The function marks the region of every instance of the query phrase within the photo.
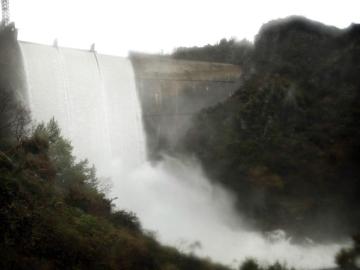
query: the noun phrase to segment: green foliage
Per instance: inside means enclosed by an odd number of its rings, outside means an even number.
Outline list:
[[[360,265],[360,235],[358,234],[353,237],[353,247],[345,249],[343,249],[337,254],[336,258],[336,262],[339,267],[346,270],[358,269]]]
[[[121,211],[116,211],[111,214],[110,219],[113,224],[117,226],[127,228],[136,231],[140,231],[141,229],[141,225],[139,220],[135,213],[131,212],[127,212],[123,210],[119,210]]]
[[[98,183],[94,167],[90,167],[87,161],[78,162],[72,154],[72,147],[69,141],[62,137],[59,128],[54,119],[47,124],[41,124],[35,128],[31,135],[23,139],[6,150],[7,155],[0,156],[0,269],[28,269],[46,270],[51,269],[125,269],[133,270],[184,269],[222,270],[227,268],[196,258],[190,255],[181,254],[177,250],[161,246],[157,241],[143,233],[140,222],[134,213],[122,210],[118,211],[113,210],[111,200],[107,199],[104,194],[98,191]]]
[[[354,74],[360,71],[360,47],[358,25],[343,31],[329,27],[300,18],[272,22],[262,27],[255,41],[252,61],[253,72],[245,78],[240,89],[225,102],[201,112],[195,116],[193,125],[179,146],[180,150],[194,153],[201,160],[209,177],[234,191],[237,196],[239,209],[244,213],[260,228],[267,230],[282,228],[296,234],[322,238],[336,235],[340,237],[358,228],[360,221],[359,203],[360,187],[357,180],[360,174],[359,168],[359,138],[360,78]]]
[[[29,124],[30,120],[28,113],[19,102],[14,92],[0,85],[0,146],[0,151],[9,146],[9,144],[13,143],[22,139],[22,137],[26,135],[27,129],[27,124]]]
[[[256,260],[254,259],[248,258],[250,259],[245,260],[241,266],[240,266],[239,270],[261,270],[261,268],[258,264]]]
[[[203,47],[193,47],[189,48],[181,47],[176,49],[171,56],[177,59],[181,59],[203,61],[215,62],[228,63],[239,65],[241,65],[244,71],[250,70],[251,66],[251,62],[253,55],[253,45],[249,41],[245,40],[238,41],[234,39],[221,39],[220,42],[214,45],[207,45]]]
[[[263,266],[259,265],[259,264],[255,259],[249,258],[245,260],[240,267],[239,270],[290,270],[289,268],[284,265],[283,265],[278,262],[275,263],[271,265],[265,266],[267,267]],[[294,270],[292,267],[291,270]]]

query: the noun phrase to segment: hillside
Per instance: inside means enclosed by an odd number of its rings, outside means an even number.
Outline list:
[[[183,254],[174,248],[163,246],[152,236],[143,230],[138,219],[133,213],[115,209],[111,199],[106,197],[96,176],[95,168],[89,166],[86,160],[77,162],[72,153],[71,143],[61,136],[61,132],[54,119],[45,125],[41,124],[30,130],[26,128],[30,121],[28,113],[17,101],[14,92],[0,88],[0,229],[0,269],[34,269],[38,270],[63,269],[141,269],[168,270],[183,269],[224,270],[229,269],[189,254]]]
[[[179,147],[183,151],[194,154],[201,160],[209,177],[215,182],[219,182],[236,194],[239,210],[246,215],[250,223],[263,230],[284,229],[300,237],[308,236],[318,239],[338,238],[355,232],[360,224],[359,144],[360,94],[360,25],[353,25],[343,30],[328,26],[299,17],[292,17],[287,19],[273,21],[263,25],[247,55],[248,61],[244,63],[247,72],[241,87],[235,94],[226,101],[214,107],[204,110],[194,117],[192,127]],[[186,58],[191,55],[194,60],[198,54],[200,60],[206,60],[206,52],[222,49],[227,41],[223,41],[216,45],[197,48],[182,49],[174,53],[175,57]],[[231,55],[236,55],[233,49],[228,47],[225,51],[222,60],[227,61]],[[242,47],[240,42],[236,50]]]

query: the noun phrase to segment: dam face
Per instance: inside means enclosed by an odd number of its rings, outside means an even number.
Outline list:
[[[93,51],[64,48],[17,41],[15,27],[0,31],[0,63],[2,70],[0,84],[5,87],[11,87],[30,108],[34,120],[47,121],[54,117],[58,122],[65,136],[71,139],[75,147],[75,153],[81,158],[89,158],[92,163],[101,164],[110,157],[115,158],[124,156],[123,153],[132,153],[126,158],[130,164],[146,156],[151,159],[156,159],[162,151],[171,151],[190,126],[193,115],[203,109],[221,102],[231,95],[239,86],[241,67],[228,64],[175,60],[169,57],[138,54],[131,55],[130,60],[126,58],[99,54]],[[103,150],[100,155],[95,149],[100,143]],[[140,132],[130,132],[145,128],[146,137]],[[80,130],[87,130],[86,137]],[[119,115],[127,115],[130,117],[123,117]]]
[[[138,92],[142,106],[144,123],[147,136],[147,146],[151,158],[155,160],[162,151],[170,151],[176,146],[178,141],[183,137],[190,126],[192,117],[201,110],[215,105],[225,100],[240,87],[241,67],[229,64],[182,60],[176,60],[168,57],[139,54],[133,54],[131,57],[135,72]]]
[[[130,168],[145,160],[145,142],[141,114],[141,110],[136,91],[134,75],[131,62],[125,58],[99,55],[94,52],[65,48],[52,47],[24,42],[20,42],[20,46],[24,60],[29,96],[29,101],[33,119],[46,122],[54,117],[59,124],[65,136],[71,140],[76,156],[82,159],[88,158],[90,162],[96,164],[101,176],[110,170],[109,165],[110,160],[119,161],[122,167]]]

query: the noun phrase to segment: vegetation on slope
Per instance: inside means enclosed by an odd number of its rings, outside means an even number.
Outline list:
[[[342,269],[347,270],[352,270],[359,269],[360,265],[360,235],[356,234],[353,238],[353,245],[351,248],[343,249],[337,254],[336,258],[336,262],[338,266]]]
[[[353,25],[343,31],[301,18],[295,17],[285,20],[273,21],[263,26],[256,38],[246,68],[248,72],[241,88],[225,102],[201,112],[194,119],[194,123],[180,146],[183,150],[195,154],[202,162],[209,177],[234,191],[238,199],[238,207],[257,226],[265,230],[284,229],[298,235],[325,238],[332,236],[341,236],[354,233],[360,225],[360,186],[359,182],[360,170],[359,164],[360,142],[359,138],[360,100],[360,29],[358,25]],[[190,52],[195,55],[202,50],[190,48]],[[177,55],[187,55],[184,48]],[[220,42],[211,49],[222,47]],[[202,52],[211,51],[207,45]],[[232,50],[228,49],[225,54],[231,55]],[[205,60],[204,54],[200,54],[200,59]],[[228,55],[222,59],[227,62]]]
[[[237,65],[241,65],[242,67],[246,67],[250,65],[253,54],[253,47],[251,43],[245,39],[240,41],[233,39],[228,40],[223,38],[218,44],[214,45],[207,45],[203,47],[193,47],[189,48],[183,47],[177,48],[172,55],[173,58],[178,59],[190,60],[205,61],[213,62],[228,63]]]
[[[179,252],[173,248],[161,246],[154,238],[143,232],[138,219],[133,213],[114,209],[112,201],[99,191],[99,184],[93,167],[89,167],[86,161],[77,162],[72,154],[72,148],[70,142],[63,138],[55,121],[50,121],[47,125],[41,124],[27,134],[23,128],[28,118],[25,110],[20,110],[13,93],[1,90],[2,97],[7,97],[0,100],[0,117],[1,121],[0,146],[0,269],[108,269],[165,269],[169,270],[182,269],[190,269],[219,270],[228,268]]]
[[[249,258],[245,260],[239,268],[239,270],[296,270],[293,268],[289,268],[277,262],[271,265],[265,266],[263,266],[257,262],[257,260],[250,258]]]

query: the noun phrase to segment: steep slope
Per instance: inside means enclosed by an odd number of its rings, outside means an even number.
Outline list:
[[[239,209],[256,225],[265,230],[282,228],[300,236],[308,236],[321,238],[338,237],[351,233],[358,228],[360,221],[359,201],[360,195],[359,172],[359,135],[360,49],[360,25],[352,25],[344,31],[299,17],[292,17],[287,19],[274,21],[264,25],[255,39],[251,60],[248,65],[249,72],[240,89],[224,103],[203,111],[195,117],[193,125],[180,148],[197,156],[203,163],[211,179],[224,185],[235,192],[237,196]]]
[[[188,255],[182,254],[174,248],[162,246],[152,237],[143,231],[137,217],[133,214],[125,211],[113,209],[112,200],[106,198],[104,194],[99,191],[101,187],[96,177],[94,168],[89,167],[86,161],[76,162],[72,152],[71,144],[60,135],[60,131],[55,121],[51,121],[46,125],[39,125],[31,136],[25,136],[16,144],[0,151],[0,197],[1,201],[0,210],[0,269],[7,269],[155,269],[228,269],[222,266]]]

